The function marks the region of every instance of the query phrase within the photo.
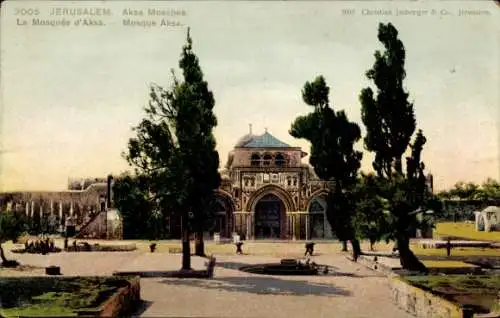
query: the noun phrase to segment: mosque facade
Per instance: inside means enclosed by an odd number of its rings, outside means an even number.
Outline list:
[[[332,230],[326,219],[326,195],[329,184],[318,179],[310,165],[301,161],[307,154],[299,147],[291,146],[281,141],[266,131],[263,135],[248,134],[239,139],[230,153],[225,167],[221,172],[222,182],[221,186],[217,191],[217,207],[216,216],[210,231],[220,233],[221,237],[229,237],[233,234],[237,234],[246,239],[280,239],[284,240],[332,238]]]

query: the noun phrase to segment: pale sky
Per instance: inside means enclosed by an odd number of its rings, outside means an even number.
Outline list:
[[[309,142],[294,139],[287,133],[294,118],[312,110],[302,102],[301,91],[304,84],[322,73],[331,89],[330,99],[335,109],[345,109],[350,119],[357,122],[364,133],[358,96],[362,88],[370,84],[364,74],[374,63],[374,50],[382,48],[377,39],[378,22],[393,22],[407,50],[407,88],[414,103],[418,126],[428,139],[423,155],[427,168],[434,174],[436,190],[447,188],[459,180],[481,182],[488,177],[499,178],[500,70],[499,6],[490,1],[294,1],[152,2],[112,1],[86,2],[12,1],[2,3],[1,20],[1,80],[0,191],[29,190],[61,190],[66,188],[68,177],[102,177],[110,173],[116,174],[130,169],[121,154],[132,134],[131,129],[144,116],[143,107],[148,103],[148,85],[153,82],[166,87],[172,83],[170,68],[177,69],[181,48],[185,42],[187,25],[191,27],[195,51],[216,101],[215,111],[219,124],[215,130],[222,167],[226,163],[228,153],[240,137],[249,132],[248,124],[253,124],[253,133],[262,134],[265,128],[280,140],[309,152]],[[86,16],[50,16],[52,8],[106,8],[113,16],[93,16],[104,21],[104,26],[74,26],[75,21]],[[147,8],[185,10],[186,16],[165,16],[166,20],[178,20],[183,26],[160,26],[161,17],[147,16]],[[123,9],[143,10],[143,16],[133,20],[157,21],[157,27],[123,26]],[[16,15],[22,9],[38,9],[37,19],[57,21],[65,18],[72,26],[33,25],[32,17]],[[423,16],[396,16],[396,9],[427,10]],[[365,152],[362,169],[370,172],[372,156]],[[482,10],[475,15],[460,15],[460,10]],[[355,9],[354,15],[342,14],[342,9]],[[392,15],[376,14],[373,10],[391,11]]]

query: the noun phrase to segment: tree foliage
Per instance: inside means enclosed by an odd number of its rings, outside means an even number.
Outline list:
[[[442,191],[438,194],[440,198],[447,199],[451,199],[455,198],[465,200],[500,200],[500,182],[491,178],[489,178],[480,185],[472,182],[465,182],[461,181],[456,183],[452,188],[448,190]]]
[[[183,268],[189,268],[189,231],[193,228],[197,234],[202,233],[207,211],[215,190],[220,184],[220,176],[218,172],[219,162],[215,139],[212,130],[218,124],[213,111],[215,100],[205,80],[197,57],[192,50],[192,40],[188,29],[187,44],[183,47],[179,66],[182,71],[182,80],[178,79],[172,70],[173,84],[168,90],[156,85],[151,85],[149,105],[146,109],[146,116],[135,129],[137,136],[129,141],[126,157],[130,164],[136,168],[136,174],[147,176],[153,200],[158,201],[162,212],[178,213],[183,218]],[[197,243],[204,244],[199,234]]]
[[[394,238],[392,220],[388,211],[389,207],[387,200],[381,196],[378,179],[374,174],[362,174],[353,190],[353,196],[355,204],[355,211],[354,222],[356,229],[357,235],[361,238],[370,240],[370,249],[373,249],[373,245],[377,242],[384,240],[388,241]]]
[[[360,100],[362,107],[362,119],[367,131],[364,143],[367,150],[374,152],[375,156],[373,165],[378,177],[379,193],[389,204],[388,210],[395,230],[394,234],[398,247],[402,267],[408,269],[426,271],[425,267],[411,251],[409,247],[409,239],[418,223],[417,213],[419,209],[425,211],[428,204],[435,201],[427,186],[424,172],[425,166],[422,161],[421,154],[427,140],[420,129],[416,134],[412,143],[411,139],[416,129],[416,121],[414,111],[414,105],[408,101],[409,94],[405,90],[403,84],[406,74],[404,66],[406,55],[404,45],[398,37],[398,31],[391,23],[385,24],[380,23],[378,30],[378,38],[385,48],[383,53],[377,50],[374,55],[375,61],[373,68],[366,72],[368,79],[372,80],[377,88],[376,95],[370,87],[362,89],[360,96]],[[406,157],[406,172],[403,168],[403,155],[410,149],[410,156]]]
[[[148,239],[153,240],[163,238],[163,229],[161,226],[163,223],[162,215],[168,214],[168,211],[161,211],[161,207],[155,199],[151,190],[150,179],[143,175],[134,176],[130,174],[126,173],[117,178],[114,182],[113,187],[113,191],[114,205],[121,213],[123,220],[123,237],[126,239]]]
[[[357,174],[360,164],[362,153],[354,149],[354,145],[362,136],[358,125],[348,120],[347,116],[343,110],[336,111],[330,106],[329,97],[329,89],[323,76],[317,76],[313,82],[306,82],[302,91],[302,96],[305,103],[315,109],[308,114],[295,119],[289,132],[293,137],[307,139],[311,145],[310,162],[319,178],[325,181],[332,181],[335,185],[327,197],[327,218],[338,238],[345,241],[355,239],[352,223],[352,210],[350,194],[351,188],[356,184]],[[353,244],[357,244],[356,240]]]
[[[23,233],[28,231],[28,225],[26,217],[23,213],[9,211],[5,212],[1,211],[0,214],[0,258],[3,264],[8,264],[9,262],[5,257],[3,247],[2,249],[2,244],[10,240],[16,240]]]

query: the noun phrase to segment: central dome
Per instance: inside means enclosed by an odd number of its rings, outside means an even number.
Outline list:
[[[239,139],[234,148],[290,148],[291,146],[281,141],[266,131],[263,135],[254,135],[250,133],[245,135]]]
[[[255,135],[251,134],[247,134],[243,136],[242,136],[235,145],[235,148],[239,147],[243,147],[245,144],[249,143],[252,139],[256,137]]]

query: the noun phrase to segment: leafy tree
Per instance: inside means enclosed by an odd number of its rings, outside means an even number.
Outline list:
[[[492,178],[488,178],[487,180],[480,185],[470,182],[465,182],[461,181],[456,183],[451,189],[439,192],[438,196],[444,199],[449,199],[456,198],[464,200],[500,200],[500,183]]]
[[[354,223],[359,237],[368,239],[370,243],[370,250],[373,250],[373,245],[377,242],[384,240],[389,241],[393,236],[391,219],[388,213],[388,207],[387,200],[382,197],[379,193],[379,185],[377,177],[373,174],[362,175],[354,189],[355,211]]]
[[[219,156],[216,150],[216,143],[213,131],[217,124],[217,120],[213,110],[215,103],[213,94],[208,88],[208,83],[204,80],[202,71],[197,57],[192,50],[192,40],[188,32],[187,44],[183,49],[182,57],[179,66],[183,71],[184,83],[179,87],[182,93],[177,110],[177,124],[176,129],[179,145],[182,151],[183,162],[190,176],[188,185],[187,200],[194,215],[194,225],[196,238],[195,255],[204,255],[203,232],[214,196],[214,191],[220,186],[221,178],[218,170],[219,166]]]
[[[491,178],[489,178],[484,182],[482,184],[478,195],[481,199],[488,200],[500,200],[500,182]]]
[[[394,226],[396,243],[399,250],[401,264],[403,268],[412,270],[427,271],[425,265],[414,255],[409,246],[409,240],[413,230],[418,223],[416,210],[424,208],[432,196],[426,186],[424,171],[425,167],[421,159],[421,153],[426,140],[421,130],[418,131],[412,144],[411,139],[416,129],[416,123],[413,104],[408,101],[408,95],[403,86],[403,81],[406,75],[404,67],[405,59],[405,49],[403,43],[398,38],[398,31],[391,23],[385,24],[380,23],[378,30],[378,38],[385,48],[385,52],[376,51],[374,67],[367,72],[366,76],[373,81],[377,89],[376,97],[371,88],[365,88],[361,91],[360,100],[362,107],[362,119],[367,131],[364,141],[366,149],[375,153],[373,167],[379,179],[381,196],[387,199],[389,203],[389,209]],[[411,155],[406,158],[406,173],[403,169],[403,154],[411,147]]]
[[[457,197],[460,199],[470,200],[474,199],[478,197],[480,191],[480,187],[476,184],[471,182],[466,183],[464,182],[457,182],[452,189],[449,190],[449,196],[452,197]]]
[[[156,207],[156,202],[153,198],[148,177],[143,175],[135,176],[128,174],[124,174],[115,180],[113,187],[113,202],[115,206],[121,213],[123,220],[123,235],[125,239],[141,239],[145,238],[152,239],[158,239],[161,235],[161,231],[159,234],[155,229],[155,221],[154,211]]]
[[[212,132],[217,123],[213,110],[215,102],[201,71],[198,59],[192,50],[192,41],[188,28],[187,43],[183,48],[179,64],[183,74],[183,81],[178,80],[173,73],[173,84],[168,90],[156,85],[151,85],[149,105],[146,109],[146,116],[135,130],[138,136],[130,139],[126,156],[130,164],[136,167],[136,175],[146,175],[150,184],[151,200],[157,202],[160,212],[177,214],[182,217],[183,231],[182,235],[183,257],[183,269],[190,269],[190,232],[196,231],[196,254],[203,254],[203,227],[215,189],[220,186],[220,176],[218,172],[219,160],[214,136]]]
[[[356,183],[357,173],[363,153],[354,150],[353,146],[362,137],[358,125],[348,120],[347,116],[343,110],[335,112],[330,106],[329,97],[329,89],[323,76],[317,76],[313,82],[306,82],[302,91],[302,96],[305,103],[314,108],[313,112],[295,119],[289,132],[293,137],[307,139],[311,144],[310,162],[319,178],[325,181],[334,182],[335,185],[327,195],[327,218],[338,238],[343,241],[351,240],[355,260],[360,253],[360,244],[356,237],[352,221],[353,208],[351,190]]]
[[[10,240],[16,241],[20,235],[28,230],[26,221],[26,217],[21,213],[8,211],[10,212],[0,212],[0,257],[3,266],[12,266],[17,265],[17,262],[7,260],[5,256],[2,244]]]

